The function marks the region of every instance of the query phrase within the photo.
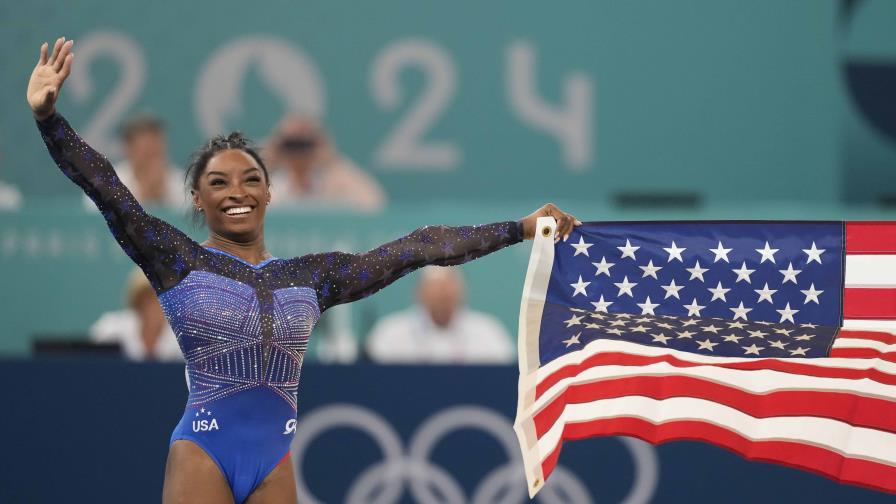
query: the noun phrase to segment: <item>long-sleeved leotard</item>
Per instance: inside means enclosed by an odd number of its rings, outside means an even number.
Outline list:
[[[224,251],[200,245],[172,225],[146,213],[128,189],[120,181],[108,160],[85,143],[59,113],[37,123],[51,156],[66,176],[80,186],[99,208],[117,242],[147,276],[178,339],[186,361],[189,395],[185,413],[172,435],[171,442],[181,439],[194,441],[215,460],[229,482],[237,503],[243,501],[286,454],[295,429],[297,391],[301,366],[309,336],[322,311],[332,306],[366,297],[413,270],[428,264],[456,265],[522,241],[522,223],[513,221],[476,226],[428,226],[362,254],[335,252],[312,254],[290,259],[269,258],[256,266]]]

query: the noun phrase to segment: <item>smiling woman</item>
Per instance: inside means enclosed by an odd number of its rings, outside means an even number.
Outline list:
[[[427,226],[365,253],[327,252],[286,259],[274,258],[264,246],[264,212],[270,197],[267,169],[249,142],[238,133],[214,138],[198,151],[190,168],[189,180],[193,201],[209,228],[209,239],[200,245],[172,225],[146,213],[117,176],[108,160],[89,146],[55,110],[55,101],[70,70],[72,42],[58,39],[50,55],[45,43],[28,86],[27,98],[48,151],[64,174],[83,189],[100,210],[117,242],[150,280],[187,362],[189,394],[184,414],[171,436],[162,502],[295,503],[296,491],[288,450],[294,431],[299,375],[309,336],[321,313],[330,307],[369,296],[415,269],[431,264],[446,266],[464,263],[533,236],[537,217],[550,215],[558,220],[558,236],[567,235],[579,221],[549,204],[520,220],[473,226]]]
[[[186,175],[186,182],[190,190],[194,207],[194,218],[205,222],[210,232],[209,239],[202,243],[237,255],[248,254],[250,262],[257,263],[270,257],[263,244],[263,226],[266,207],[271,201],[270,180],[267,168],[251,141],[237,131],[227,136],[214,137],[193,154]],[[262,255],[252,257],[252,251],[260,251]]]

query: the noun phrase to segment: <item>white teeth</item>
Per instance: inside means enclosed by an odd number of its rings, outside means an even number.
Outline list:
[[[253,208],[245,206],[247,207],[233,207],[226,210],[225,211],[226,214],[231,215],[236,215],[250,212]]]

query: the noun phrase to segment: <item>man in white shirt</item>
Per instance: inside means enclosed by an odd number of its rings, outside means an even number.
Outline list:
[[[417,293],[417,304],[405,310],[385,316],[375,324],[367,339],[367,352],[373,361],[383,363],[472,364],[487,364],[510,363],[515,359],[516,351],[511,339],[500,322],[493,316],[466,308],[464,304],[464,283],[459,268],[430,266],[421,270]]]
[[[105,313],[89,328],[88,333],[92,341],[106,343],[120,343],[125,359],[137,361],[183,361],[183,357],[174,333],[165,316],[154,290],[140,268],[134,268],[129,275],[127,285],[125,309]]]
[[[4,182],[0,179],[0,211],[11,211],[20,210],[22,203],[22,197],[20,191],[13,185]]]

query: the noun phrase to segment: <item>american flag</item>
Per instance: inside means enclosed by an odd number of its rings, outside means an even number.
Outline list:
[[[540,218],[530,259],[521,306],[519,343],[520,377],[516,431],[521,445],[530,495],[534,496],[555,467],[564,441],[594,436],[629,435],[654,443],[686,439],[713,443],[751,459],[778,463],[815,472],[839,481],[896,493],[896,222],[587,222],[574,230],[567,241],[553,242],[554,219]]]

